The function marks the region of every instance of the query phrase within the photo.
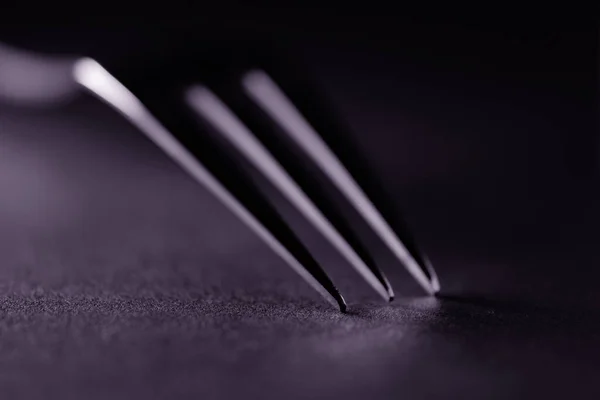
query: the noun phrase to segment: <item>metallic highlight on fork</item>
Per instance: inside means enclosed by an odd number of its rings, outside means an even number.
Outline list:
[[[197,181],[210,191],[260,237],[303,278],[329,302],[333,305],[339,307],[342,312],[346,312],[346,305],[344,300],[323,271],[321,274],[311,274],[303,263],[299,260],[265,227],[192,155],[173,136],[144,106],[140,100],[99,64],[91,59],[81,59],[74,65],[74,76],[76,81],[122,114],[145,134],[174,160]]]
[[[373,266],[369,267],[363,261],[301,189],[292,179],[283,168],[223,102],[204,86],[193,86],[187,93],[188,102],[195,110],[219,129],[221,133],[261,171],[288,199],[333,245],[357,271],[385,300],[390,301],[394,296],[393,291],[387,280],[379,270],[373,272],[377,267]]]
[[[137,82],[130,87],[129,74],[121,81],[92,58],[61,59],[59,64],[52,58],[0,46],[0,58],[24,66],[5,73],[0,83],[16,78],[16,85],[8,87],[11,98],[27,100],[21,105],[30,105],[37,101],[52,102],[55,92],[62,97],[75,93],[77,87],[82,87],[118,111],[186,171],[195,180],[213,194],[309,284],[330,303],[345,312],[347,307],[344,299],[326,273],[267,198],[258,181],[244,168],[251,168],[284,196],[345,259],[380,296],[389,301],[394,297],[393,289],[348,221],[335,209],[335,205],[303,175],[286,162],[281,148],[272,147],[272,139],[254,133],[264,131],[254,123],[252,130],[245,124],[257,116],[247,114],[229,85],[224,98],[204,86],[202,73],[192,75],[183,86],[174,85],[170,78],[160,84],[147,87]],[[435,294],[439,289],[439,282],[429,262],[415,250],[411,238],[394,231],[335,154],[276,83],[264,71],[254,70],[244,74],[233,91],[243,95],[261,109],[308,157],[328,179],[329,185],[335,186],[428,294]],[[15,71],[36,71],[47,80],[60,76],[62,84],[57,83],[48,90],[47,85],[27,86],[26,72],[15,75]],[[198,118],[207,122],[224,142],[209,137],[199,123]],[[0,100],[4,92],[0,84]]]
[[[333,184],[343,193],[393,253],[401,262],[427,293],[434,294],[440,290],[440,286],[437,276],[429,263],[422,267],[412,256],[366,195],[333,153],[278,86],[264,71],[250,71],[243,78],[243,86],[247,92],[284,130],[328,176]],[[431,279],[423,272],[425,267]]]

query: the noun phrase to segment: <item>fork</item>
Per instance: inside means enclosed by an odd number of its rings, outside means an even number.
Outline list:
[[[264,51],[237,51],[225,48],[200,52],[181,51],[173,48],[159,49],[160,57],[136,57],[124,65],[114,65],[99,58],[77,57],[61,60],[26,52],[0,44],[0,97],[10,89],[8,98],[17,99],[25,92],[32,99],[51,101],[82,88],[103,101],[126,118],[247,225],[278,255],[329,302],[343,312],[348,309],[345,300],[325,271],[290,227],[270,195],[273,189],[299,212],[384,300],[391,301],[394,297],[392,286],[373,256],[363,232],[358,231],[352,221],[359,218],[407,270],[428,295],[439,292],[440,284],[431,263],[419,250],[402,220],[349,137],[348,130],[323,103],[319,94],[303,75],[303,67]],[[63,80],[58,85],[31,87],[26,70],[32,71],[44,81],[60,76]]]

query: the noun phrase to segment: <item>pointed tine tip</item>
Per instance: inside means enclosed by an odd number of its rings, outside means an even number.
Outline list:
[[[331,297],[329,298],[332,305],[336,305],[339,307],[339,311],[342,313],[346,313],[348,309],[347,303],[337,288],[332,288],[332,290],[329,290]],[[335,300],[335,303],[334,303],[330,300]]]
[[[441,289],[441,286],[437,275],[433,267],[427,258],[426,260],[425,258],[424,267],[427,272],[428,272],[430,279],[429,279],[431,287],[431,295],[437,295]]]
[[[377,274],[378,279],[385,289],[386,295],[384,297],[386,301],[391,302],[394,300],[395,296],[393,288],[386,275],[380,270],[378,270],[376,276]]]
[[[394,291],[388,281],[386,287],[387,296],[386,300],[389,302],[391,302],[394,300],[395,296]]]
[[[339,303],[340,312],[346,314],[348,310],[347,304],[343,301]]]
[[[326,289],[329,294],[328,298],[327,299],[330,304],[338,307],[340,312],[345,313],[347,312],[347,304],[345,300],[339,291],[336,287],[330,287]]]

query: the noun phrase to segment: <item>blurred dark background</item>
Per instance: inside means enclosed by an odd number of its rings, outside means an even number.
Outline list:
[[[59,109],[35,110],[0,104],[0,385],[10,398],[164,398],[372,397],[377,398],[524,398],[599,395],[593,378],[599,373],[600,297],[597,292],[599,231],[597,30],[594,25],[532,22],[427,23],[393,15],[342,15],[336,10],[301,8],[273,11],[255,7],[229,14],[193,12],[188,18],[96,17],[35,21],[8,7],[0,17],[0,41],[39,51],[66,54],[92,54],[123,63],[166,43],[211,43],[215,41],[276,45],[303,59],[343,119],[353,128],[353,137],[397,203],[441,277],[442,297],[425,299],[405,273],[390,265],[387,269],[400,298],[391,305],[381,304],[338,257],[312,242],[354,310],[348,317],[329,309],[288,268],[203,189],[197,186],[136,130],[100,102],[85,96]]]

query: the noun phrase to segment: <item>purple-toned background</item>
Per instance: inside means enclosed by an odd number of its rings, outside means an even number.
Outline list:
[[[352,313],[344,316],[326,306],[307,286],[205,190],[195,184],[148,141],[112,111],[88,97],[57,110],[24,110],[0,104],[0,391],[7,398],[373,398],[463,398],[598,397],[597,377],[600,367],[600,298],[597,291],[600,200],[595,177],[595,71],[584,34],[548,28],[499,32],[493,27],[397,26],[391,18],[342,18],[332,26],[316,20],[312,30],[303,31],[297,24],[256,24],[251,32],[280,34],[306,56],[309,64],[345,120],[354,128],[356,139],[399,205],[437,270],[444,289],[442,299],[425,299],[404,272],[390,265],[386,269],[400,298],[391,305],[383,305],[349,267],[316,239],[310,243],[351,303]],[[111,50],[101,39],[96,45]]]

